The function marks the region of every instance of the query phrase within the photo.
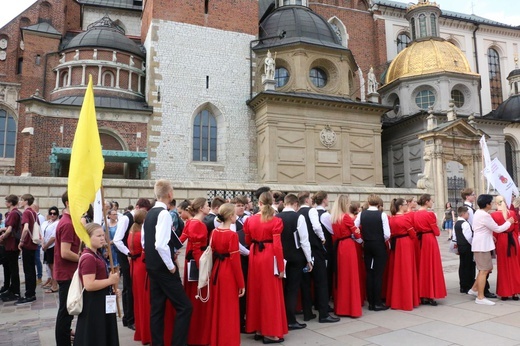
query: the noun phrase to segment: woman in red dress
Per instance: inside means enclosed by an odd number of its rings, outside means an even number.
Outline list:
[[[406,201],[408,205],[407,212],[406,210],[405,214],[409,215],[412,224],[414,224],[414,220],[415,212],[417,208],[417,201],[416,197],[410,197],[406,199]],[[414,244],[415,252],[416,265],[417,273],[418,276],[420,263],[419,264],[420,257],[420,247],[419,240],[416,236],[413,240]]]
[[[436,299],[442,298],[446,297],[447,293],[439,247],[438,243],[436,239],[440,234],[435,213],[428,210],[432,208],[434,202],[430,194],[423,194],[419,199],[418,203],[420,206],[419,210],[414,213],[414,225],[420,245],[419,274],[419,295],[421,298],[421,304],[437,305]]]
[[[331,222],[334,233],[333,238],[336,256],[336,269],[333,292],[334,294],[334,307],[336,315],[341,316],[360,317],[362,314],[362,307],[363,303],[361,290],[359,270],[357,247],[354,237],[360,238],[360,231],[354,224],[352,217],[348,214],[350,201],[348,196],[344,195],[340,195],[334,204],[331,213]]]
[[[503,196],[496,196],[497,211],[491,213],[492,219],[499,225],[504,224],[506,219],[512,217],[516,220],[506,232],[498,233],[494,233],[496,240],[497,281],[496,286],[497,295],[501,297],[502,300],[506,300],[510,297],[515,300],[519,300],[516,294],[520,293],[520,263],[518,257],[519,246],[517,234],[518,220],[517,213],[508,209]]]
[[[150,295],[147,277],[146,266],[144,262],[144,255],[141,242],[141,228],[147,213],[147,209],[140,209],[135,211],[134,218],[134,222],[130,230],[128,238],[128,246],[131,254],[130,271],[132,278],[132,287],[134,302],[135,328],[134,341],[140,341],[144,345],[151,344],[150,321]]]
[[[221,206],[218,211],[217,218],[221,225],[212,232],[210,244],[212,248],[214,261],[210,281],[211,292],[209,301],[212,307],[211,342],[211,346],[236,346],[240,345],[240,329],[239,306],[239,298],[245,294],[245,285],[241,267],[241,260],[239,250],[239,245],[238,234],[230,229],[230,226],[236,222],[235,208],[233,204],[227,203]]]
[[[398,198],[392,200],[390,211],[389,223],[391,234],[391,250],[389,258],[389,270],[386,299],[386,303],[390,308],[395,309],[411,311],[420,304],[415,254],[415,249],[414,240],[416,237],[410,213],[406,213],[408,206],[407,201],[402,198]]]
[[[359,278],[360,283],[361,295],[362,302],[366,301],[366,271],[364,262],[363,257],[363,241],[360,237],[355,239],[356,245],[356,251],[358,258],[359,273],[360,279]],[[361,206],[359,202],[351,202],[348,214],[351,218],[354,221],[361,210]]]
[[[247,285],[246,332],[255,332],[255,339],[259,340],[263,337],[263,343],[279,343],[284,341],[283,335],[288,333],[288,326],[285,309],[282,281],[284,269],[285,271],[282,245],[280,236],[283,229],[282,219],[274,217],[274,209],[272,208],[273,198],[270,192],[263,192],[259,199],[260,212],[248,218],[244,225],[245,240],[250,249]],[[278,270],[278,276],[274,271],[275,262]]]
[[[211,309],[211,305],[207,303],[202,302],[196,298],[198,281],[188,281],[188,264],[192,259],[198,268],[199,266],[199,261],[202,254],[208,245],[208,232],[203,220],[205,216],[209,213],[209,205],[205,198],[200,197],[195,199],[191,205],[186,209],[193,217],[190,222],[187,222],[180,239],[183,243],[187,238],[186,254],[184,270],[184,289],[192,304],[193,308],[188,337],[188,345],[207,345],[210,343]],[[208,287],[202,289],[202,296],[206,297]]]

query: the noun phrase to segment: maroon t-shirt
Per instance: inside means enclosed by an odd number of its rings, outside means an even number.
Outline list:
[[[14,232],[18,231],[20,226],[21,218],[19,212],[17,208],[14,208],[6,214],[5,228],[12,227],[11,232],[4,240],[3,243],[6,251],[18,251],[18,240],[14,236]],[[20,231],[21,233],[21,228]]]
[[[36,250],[38,247],[38,245],[33,243],[32,238],[32,234],[34,227],[35,221],[39,223],[38,217],[35,211],[29,207],[25,209],[22,215],[22,231],[25,224],[29,224],[29,231],[25,233],[24,239],[21,239],[23,249],[30,250]]]
[[[71,243],[71,252],[78,253],[79,251],[80,243],[80,239],[75,233],[71,218],[68,213],[64,213],[57,226],[55,238],[54,263],[53,274],[56,281],[64,281],[71,280],[76,269],[77,269],[78,263],[61,258],[61,243]]]
[[[80,258],[78,270],[83,285],[83,275],[95,274],[95,280],[100,280],[108,278],[107,273],[106,264],[105,260],[88,248],[85,248],[82,253]]]

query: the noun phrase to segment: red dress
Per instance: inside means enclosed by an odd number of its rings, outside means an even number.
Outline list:
[[[282,219],[274,217],[266,222],[262,222],[260,213],[248,218],[244,225],[245,238],[246,244],[250,245],[249,263],[246,294],[247,294],[246,321],[246,331],[251,332],[258,332],[263,335],[281,337],[288,332],[288,327],[285,309],[282,280],[274,275],[274,261],[276,261],[280,273],[284,270],[283,251],[280,236],[283,229]]]
[[[419,296],[422,298],[436,299],[446,297],[447,293],[439,247],[436,237],[440,235],[440,231],[437,224],[437,219],[435,213],[425,210],[419,210],[414,212],[414,225],[420,245],[419,274]]]
[[[132,255],[134,256],[138,255],[139,257],[130,261],[130,271],[132,279],[132,287],[134,303],[135,328],[134,339],[136,341],[140,341],[143,345],[151,343],[150,322],[150,295],[147,277],[146,266],[143,261],[144,255],[141,243],[141,231],[137,232],[129,232],[128,241],[129,249]]]
[[[196,299],[198,282],[194,281],[188,281],[188,264],[190,257],[196,261],[196,265],[199,266],[199,260],[205,248],[208,244],[208,232],[205,224],[197,219],[193,219],[186,224],[180,239],[182,242],[187,237],[188,241],[186,249],[186,258],[184,270],[184,289],[193,306],[187,344],[192,345],[208,345],[210,342],[211,320],[211,304],[202,302],[198,299]],[[204,298],[208,295],[205,287],[201,293]]]
[[[365,265],[363,257],[363,243],[361,242],[355,242],[356,248],[356,252],[358,257],[359,279],[361,295],[361,299],[363,303],[366,299],[366,272]],[[354,215],[350,215],[350,216],[354,222],[356,216]]]
[[[506,232],[498,233],[494,233],[496,240],[497,281],[496,286],[496,292],[499,297],[510,297],[515,294],[520,293],[520,263],[518,257],[519,246],[516,228],[518,227],[518,223],[514,223]],[[496,211],[490,214],[494,221],[499,225],[505,224],[505,220],[501,211]],[[516,213],[508,210],[509,217],[514,217],[517,221]],[[512,246],[508,246],[510,242]]]
[[[398,214],[389,217],[389,224],[391,232],[391,239],[392,247],[389,258],[389,270],[386,297],[386,304],[394,309],[411,311],[420,304],[420,300],[418,288],[418,281],[415,254],[415,245],[414,240],[416,237],[412,221],[411,214]]]
[[[363,302],[361,290],[359,270],[359,258],[357,253],[355,240],[351,237],[357,228],[349,215],[345,214],[341,222],[335,223],[332,225],[334,233],[333,240],[336,250],[337,261],[333,292],[334,296],[334,307],[336,315],[343,316],[360,317],[362,314],[362,308]]]
[[[239,299],[238,294],[240,289],[245,287],[240,258],[238,234],[232,230],[215,229],[212,233],[211,245],[214,255],[218,254],[227,256],[220,260],[216,259],[219,256],[215,256],[214,264],[212,269],[210,285],[211,286],[210,303],[212,307],[211,342],[212,346],[236,346],[240,345],[240,330]]]

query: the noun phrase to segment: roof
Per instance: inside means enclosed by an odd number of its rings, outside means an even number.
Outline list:
[[[253,49],[262,49],[279,46],[283,46],[298,43],[305,43],[333,48],[346,49],[341,43],[339,38],[335,33],[330,24],[322,17],[314,12],[309,8],[302,6],[283,6],[270,13],[260,24],[259,39],[269,37],[278,36],[285,32],[285,36],[282,38],[269,39],[261,41]]]
[[[71,39],[64,49],[71,49],[81,47],[97,48],[100,47],[124,51],[143,58],[145,57],[145,53],[136,42],[133,41],[124,35],[124,31],[115,24],[109,17],[105,16],[100,20],[89,25],[87,31],[81,33]]]
[[[61,33],[53,27],[53,26],[46,22],[42,22],[37,24],[28,26],[26,27],[22,27],[21,29],[29,31],[44,33],[61,36]]]
[[[81,4],[93,6],[108,7],[136,10],[142,11],[142,0],[75,0]]]
[[[149,107],[147,103],[143,99],[143,101],[128,100],[120,98],[115,97],[111,97],[95,96],[95,108],[112,108],[129,110],[142,111],[152,111],[152,107]],[[54,105],[61,105],[76,106],[81,107],[83,103],[84,96],[67,96],[54,100],[50,103]]]
[[[519,27],[506,24],[502,23],[492,20],[473,14],[466,14],[458,12],[445,10],[441,9],[442,12],[441,17],[456,19],[464,21],[467,21],[478,24],[484,24],[494,26],[502,27],[506,28],[519,29]],[[408,3],[404,3],[395,1],[385,0],[374,0],[375,4],[398,9],[407,10],[410,5]]]
[[[501,104],[498,108],[491,112],[485,115],[484,118],[493,119],[513,121],[520,121],[520,94],[516,94],[511,96]]]

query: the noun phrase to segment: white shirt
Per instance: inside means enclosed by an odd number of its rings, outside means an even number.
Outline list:
[[[474,233],[472,243],[472,252],[485,252],[490,251],[495,249],[495,245],[493,239],[493,232],[500,233],[506,231],[511,225],[511,223],[507,221],[500,226],[495,222],[489,213],[481,209],[480,209],[475,212],[472,225]]]
[[[381,213],[381,217],[383,229],[384,237],[385,241],[389,239],[390,239],[390,231],[388,217],[386,213],[382,212]],[[362,212],[360,212],[356,217],[356,218],[354,222],[356,227],[360,228],[360,220]],[[377,206],[368,206],[370,207],[366,210],[379,210]]]
[[[309,240],[309,235],[304,215],[299,215],[297,223],[297,229],[299,237],[300,243],[301,248],[306,258],[307,262],[312,262],[311,247]],[[282,212],[290,211],[295,212],[294,208],[289,207],[285,207]]]
[[[45,218],[42,214],[38,212],[37,214],[39,221],[40,227],[46,220]]]
[[[48,243],[51,238],[55,238],[56,229],[59,222],[59,220],[52,222],[49,219],[48,221],[44,221],[42,225],[41,224],[41,229],[43,233],[43,239],[44,243]],[[54,247],[55,243],[52,244],[52,245],[48,247],[48,249]]]
[[[473,220],[474,212],[473,208],[472,203],[465,201],[464,204],[468,209],[469,217],[467,221],[471,224],[469,225],[473,225]]]
[[[123,239],[126,232],[128,228],[129,223],[129,219],[128,216],[124,215],[118,219],[116,231],[114,235],[113,242],[117,249],[122,253],[126,255],[130,253],[130,251],[127,247],[123,242]],[[133,210],[132,210],[130,215],[134,216],[135,211]]]
[[[317,208],[311,208],[307,205],[301,205],[300,208],[310,208],[308,215],[311,222],[312,228],[316,234],[322,242],[325,240],[323,230],[321,226],[318,213],[316,209]]]
[[[155,237],[155,243],[154,245],[159,255],[168,269],[168,270],[172,270],[175,266],[171,257],[171,250],[168,244],[171,238],[172,229],[173,223],[171,216],[168,211],[166,204],[157,200],[153,208],[165,208],[159,213],[158,218],[157,225],[155,226],[156,230]],[[144,236],[145,228],[143,223],[141,235],[141,242],[144,249],[144,245],[145,247]]]
[[[240,254],[245,256],[249,256],[250,251],[244,246],[239,242],[239,252]],[[241,219],[241,221],[240,221],[237,216],[237,221],[235,222],[241,222],[242,226],[245,222],[245,220],[249,217],[245,214],[244,214]],[[231,224],[230,226],[230,230],[236,232],[236,224]],[[214,221],[215,223],[215,228],[217,228],[221,225],[220,224],[217,220],[217,218],[216,217]]]
[[[318,210],[325,210],[325,213],[322,214],[319,220],[329,233],[333,235],[334,233],[332,227],[331,218],[331,214],[327,211],[326,211],[324,207],[320,205],[315,208]]]
[[[461,217],[458,217],[457,221],[465,221],[461,224],[462,232],[463,236],[464,236],[470,245],[472,244],[473,234],[471,227],[468,221]],[[456,232],[453,232],[452,241],[455,242],[457,241]]]

